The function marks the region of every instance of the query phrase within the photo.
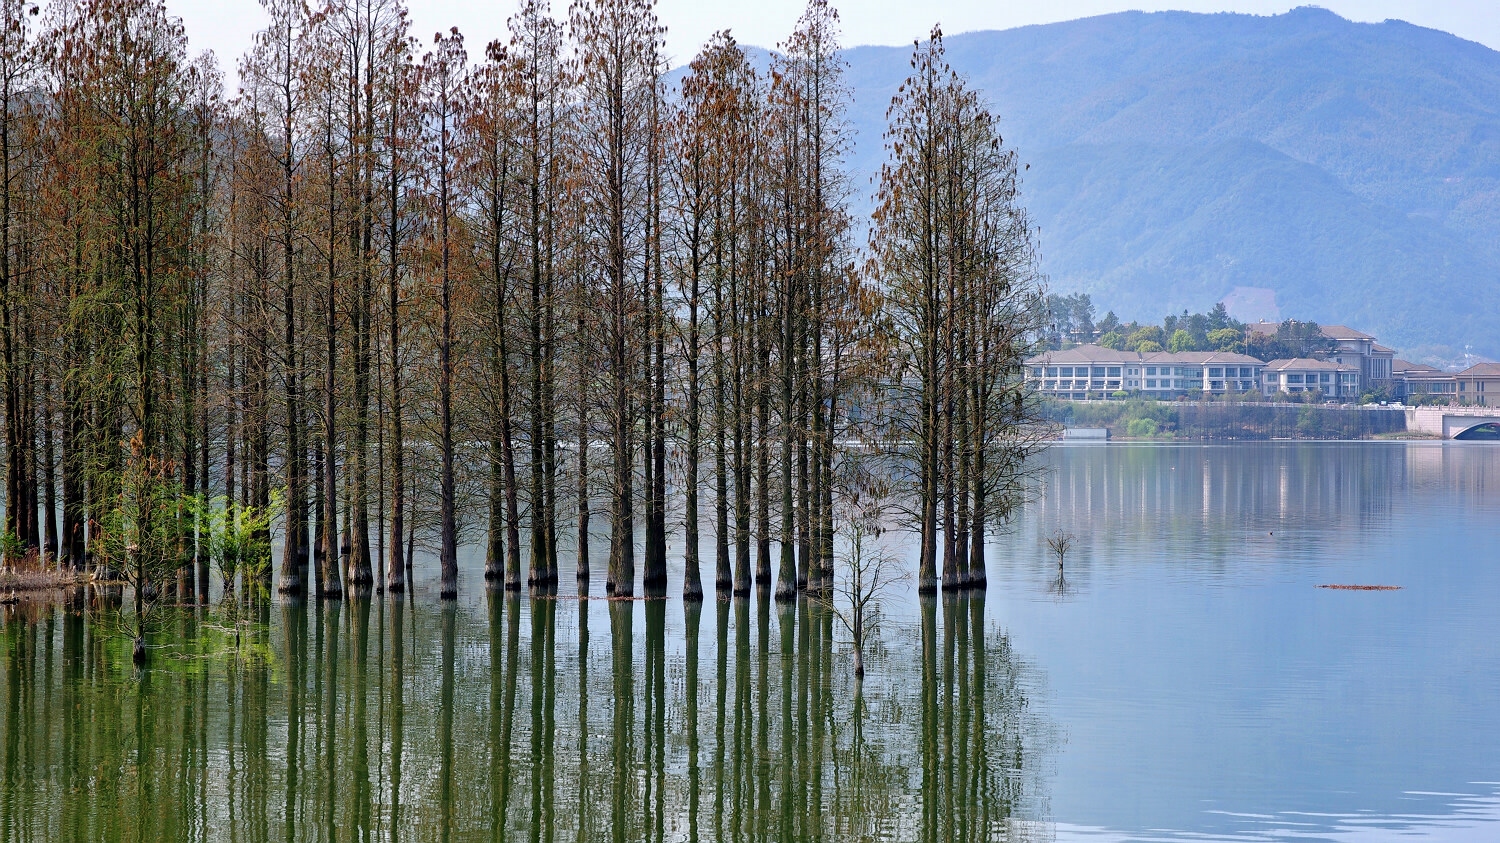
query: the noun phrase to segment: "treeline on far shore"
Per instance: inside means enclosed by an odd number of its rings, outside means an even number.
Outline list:
[[[1047,401],[1044,405],[1044,416],[1065,427],[1108,428],[1112,437],[1138,439],[1241,440],[1299,439],[1318,440],[1355,440],[1402,434],[1406,432],[1405,409],[1389,407],[1284,403],[1158,401],[1150,398],[1134,398],[1126,400],[1089,402]]]
[[[1019,363],[1035,349],[1045,307],[1016,159],[984,97],[946,65],[940,30],[914,46],[908,80],[891,102],[872,220],[855,220],[845,163],[852,141],[836,10],[816,0],[763,68],[725,32],[715,35],[672,82],[653,0],[579,0],[557,18],[544,0],[522,2],[505,36],[478,48],[455,29],[418,41],[401,0],[266,1],[270,22],[239,62],[240,91],[228,96],[213,56],[191,57],[183,25],[160,0],[61,0],[47,7],[0,0],[0,375],[6,437],[4,558],[126,579],[142,612],[160,597],[206,600],[215,569],[225,585],[334,599],[353,590],[403,591],[417,546],[435,550],[444,599],[457,595],[459,543],[484,547],[486,581],[505,588],[554,586],[567,552],[586,591],[591,534],[609,534],[606,594],[665,588],[669,531],[682,537],[686,599],[774,587],[779,599],[833,588],[836,532],[848,525],[907,526],[920,536],[915,575],[921,591],[982,585],[984,540],[1012,510],[1027,460],[1046,434]]]
[[[1041,344],[1050,350],[1080,343],[1094,343],[1109,349],[1146,353],[1163,352],[1217,351],[1248,354],[1264,361],[1310,357],[1323,359],[1337,348],[1337,343],[1323,334],[1317,322],[1290,319],[1278,322],[1274,331],[1267,333],[1249,330],[1250,326],[1230,316],[1222,301],[1205,313],[1167,314],[1160,324],[1143,324],[1135,320],[1124,322],[1111,310],[1096,321],[1095,306],[1087,292],[1068,295],[1047,295],[1048,325]]]

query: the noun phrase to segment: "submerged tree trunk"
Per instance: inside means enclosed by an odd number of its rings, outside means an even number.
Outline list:
[[[452,264],[454,248],[452,227],[455,199],[452,192],[455,161],[451,138],[456,129],[460,80],[467,64],[462,37],[455,30],[450,36],[439,35],[432,51],[424,61],[424,76],[428,85],[428,122],[435,134],[431,142],[431,168],[435,171],[437,186],[436,206],[438,237],[439,303],[437,341],[440,478],[440,597],[445,600],[456,599],[458,589],[455,436],[453,401],[454,369],[453,349],[454,274]]]
[[[589,346],[585,308],[585,287],[579,278],[578,307],[575,348],[577,356],[577,403],[576,408],[577,422],[576,441],[577,457],[576,480],[576,560],[575,577],[581,593],[587,593],[587,584],[590,578],[590,557],[589,553],[590,521],[589,449],[591,444],[591,430],[589,424]]]
[[[394,166],[390,190],[391,216],[390,221],[387,290],[389,314],[389,355],[391,402],[390,408],[391,432],[390,457],[391,464],[390,485],[390,532],[387,587],[393,594],[406,591],[405,564],[402,542],[405,511],[405,481],[404,401],[401,356],[399,250],[396,195],[399,190]]]

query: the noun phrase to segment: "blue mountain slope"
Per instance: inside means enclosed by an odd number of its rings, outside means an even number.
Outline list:
[[[1500,90],[1500,53],[1450,35],[1397,22],[1358,25],[1316,8],[1272,16],[1125,13],[1051,25],[948,37],[949,62],[989,96],[1008,138],[1029,164],[1025,198],[1040,229],[1044,267],[1057,291],[1087,290],[1125,317],[1157,318],[1168,310],[1207,307],[1240,286],[1274,289],[1282,314],[1357,325],[1401,347],[1472,345],[1474,351],[1500,357]],[[847,52],[858,143],[850,161],[856,186],[866,193],[884,155],[880,140],[886,105],[908,70],[909,48],[860,47]]]
[[[1191,148],[1122,144],[1105,146],[1075,145],[1045,151],[1034,158],[1028,203],[1040,226],[1045,259],[1056,283],[1068,278],[1101,303],[1127,303],[1153,314],[1200,308],[1238,287],[1274,289],[1284,314],[1311,314],[1323,321],[1368,325],[1395,341],[1418,345],[1473,317],[1473,281],[1494,270],[1473,256],[1461,237],[1430,220],[1409,216],[1356,196],[1326,172],[1252,141],[1238,140]],[[1471,326],[1478,337],[1488,329],[1481,320]]]

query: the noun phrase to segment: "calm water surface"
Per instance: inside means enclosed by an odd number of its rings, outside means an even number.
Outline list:
[[[485,594],[477,558],[470,560],[458,605],[441,606],[430,581],[410,599],[220,609],[172,619],[144,673],[130,668],[128,642],[86,613],[70,608],[4,607],[0,629],[0,841],[63,840],[1288,840],[1500,840],[1500,488],[1500,446],[1456,443],[1249,443],[1223,446],[1074,445],[1050,451],[1040,496],[990,552],[988,596],[929,600],[892,594],[862,689],[851,679],[846,636],[818,607],[756,599],[684,607],[680,600],[616,602]],[[1078,537],[1061,577],[1042,540],[1059,528]],[[1402,585],[1401,591],[1358,592],[1317,589],[1325,583]]]

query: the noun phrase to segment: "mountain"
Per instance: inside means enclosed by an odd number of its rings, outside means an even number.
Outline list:
[[[1418,356],[1452,355],[1468,346],[1477,354],[1500,355],[1500,53],[1451,35],[1399,22],[1356,24],[1322,9],[1302,8],[1278,16],[1131,12],[1004,31],[950,35],[945,41],[951,65],[985,94],[1027,166],[1023,198],[1039,230],[1043,268],[1055,292],[1089,291],[1100,308],[1148,321],[1187,308],[1198,311],[1229,297],[1243,318],[1294,317],[1353,325]],[[847,51],[857,141],[851,160],[860,209],[868,209],[881,159],[885,108],[909,69],[910,48],[860,47]]]

